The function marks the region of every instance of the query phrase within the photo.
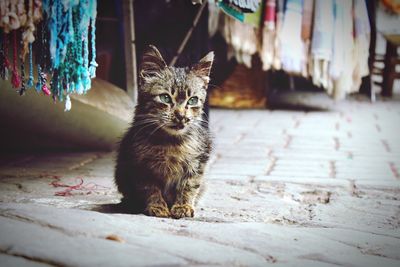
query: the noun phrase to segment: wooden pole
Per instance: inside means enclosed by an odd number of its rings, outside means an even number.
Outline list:
[[[206,1],[204,0],[194,19],[193,23],[191,27],[186,34],[176,53],[173,58],[169,64],[169,66],[174,66],[179,57],[184,49],[187,43],[191,36],[193,31],[196,27],[204,9],[207,4],[208,1]]]
[[[136,53],[135,36],[134,17],[133,4],[133,0],[123,0],[123,11],[124,33],[124,44],[125,58],[126,80],[126,89],[129,96],[130,96],[135,104],[137,100],[137,74]]]

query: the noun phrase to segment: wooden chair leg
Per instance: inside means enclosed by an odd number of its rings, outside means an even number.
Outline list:
[[[384,96],[391,97],[393,93],[393,86],[396,74],[395,71],[395,64],[393,64],[392,59],[397,57],[397,47],[392,44],[389,42],[387,42],[385,58],[384,62],[385,66],[383,72],[382,92],[382,96]]]
[[[376,13],[377,1],[375,0],[371,0],[373,1],[366,1],[369,19],[371,27],[371,35],[369,51],[369,57],[368,62],[370,73],[368,76],[363,78],[360,90],[360,92],[365,94],[370,97],[371,102],[375,102],[376,98],[374,89],[373,85],[372,76],[374,67],[374,63],[376,54],[375,55],[376,41]]]

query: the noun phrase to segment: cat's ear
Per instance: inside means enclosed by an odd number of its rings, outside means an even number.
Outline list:
[[[151,45],[150,44],[147,50],[143,55],[139,74],[141,78],[147,78],[151,77],[155,75],[166,68],[168,66],[167,65],[164,60],[159,51],[155,46]]]
[[[211,69],[214,59],[214,53],[215,52],[211,51],[196,64],[192,67],[191,72],[195,74],[197,76],[201,78],[207,83],[208,83],[210,79],[209,77]]]

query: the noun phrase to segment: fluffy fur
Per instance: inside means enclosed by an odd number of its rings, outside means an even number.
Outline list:
[[[214,56],[212,51],[191,68],[180,68],[168,67],[159,52],[154,46],[150,46],[148,51],[143,56],[140,72],[140,86],[138,96],[138,100],[132,125],[123,138],[119,148],[115,171],[115,182],[123,197],[122,202],[132,208],[134,212],[143,212],[151,216],[180,218],[194,216],[194,207],[203,187],[203,173],[211,151],[211,140],[207,123],[203,115],[203,107],[205,103],[210,71]]]

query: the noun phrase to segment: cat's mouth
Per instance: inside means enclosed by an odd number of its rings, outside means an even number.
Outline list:
[[[185,126],[184,124],[174,124],[170,126],[171,129],[176,130],[182,130],[186,127]]]
[[[179,135],[184,133],[185,132],[186,132],[187,127],[185,126],[188,126],[182,123],[171,123],[165,127],[165,130],[170,134],[175,135]]]

